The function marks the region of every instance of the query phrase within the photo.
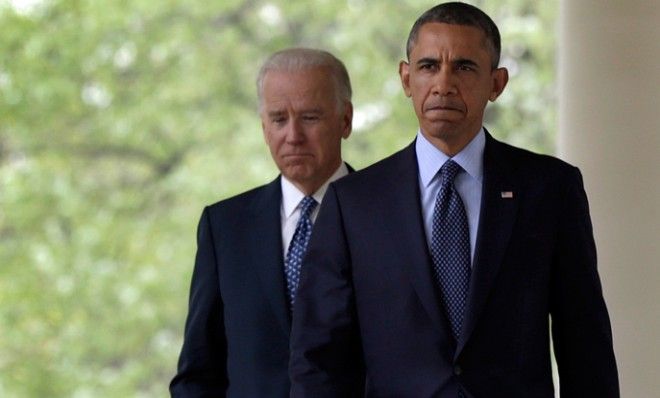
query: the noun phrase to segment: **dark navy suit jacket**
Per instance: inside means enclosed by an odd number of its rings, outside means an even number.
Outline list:
[[[413,145],[372,166],[330,185],[316,223],[304,265],[294,316],[291,356],[292,397],[340,397],[361,396],[364,388],[368,397],[457,398],[459,389],[474,398],[554,398],[550,353],[551,333],[559,371],[562,398],[610,398],[619,397],[617,371],[612,346],[610,324],[596,267],[596,254],[587,202],[579,170],[557,159],[531,153],[496,141],[487,133],[480,221],[463,334],[457,343],[453,340],[432,273],[432,267],[422,220],[416,155]]]
[[[183,347],[180,356],[177,374],[170,384],[172,397],[288,397],[290,386],[288,375],[290,316],[285,296],[280,212],[281,200],[280,177],[268,184],[207,207],[202,214],[198,230],[198,247],[193,274]]]
[[[169,386],[172,397],[288,397],[290,389],[288,370],[291,316],[286,299],[280,213],[282,197],[280,176],[268,184],[219,202],[204,209],[199,224],[197,242],[198,246],[190,291],[189,310],[185,328],[184,342],[180,356],[177,373]],[[355,171],[347,163],[349,173]]]

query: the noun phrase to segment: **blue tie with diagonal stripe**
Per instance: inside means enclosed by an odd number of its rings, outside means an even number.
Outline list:
[[[435,276],[440,288],[444,306],[454,338],[458,341],[461,333],[467,298],[471,270],[470,265],[470,249],[469,228],[463,203],[454,185],[455,176],[463,169],[457,163],[450,159],[441,168],[439,172],[441,186],[434,206],[431,247],[431,252]]]
[[[312,226],[311,215],[318,203],[312,196],[305,196],[300,203],[300,216],[285,259],[285,273],[287,285],[287,295],[291,310],[293,307],[299,282],[302,261],[312,232]]]

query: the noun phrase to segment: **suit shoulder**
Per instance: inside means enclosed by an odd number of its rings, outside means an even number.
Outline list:
[[[380,182],[385,182],[384,176],[391,176],[400,173],[404,168],[415,167],[415,160],[414,147],[410,145],[364,168],[352,173],[333,183],[337,187],[373,187]]]
[[[212,219],[215,216],[221,216],[225,217],[234,214],[241,214],[241,211],[263,203],[266,204],[271,204],[275,206],[279,206],[279,199],[281,192],[279,178],[267,184],[263,185],[221,200],[205,207]]]
[[[538,153],[501,142],[496,142],[497,149],[493,151],[493,156],[505,162],[510,162],[513,167],[530,174],[547,175],[564,175],[568,173],[575,173],[578,169],[569,163],[554,156]]]

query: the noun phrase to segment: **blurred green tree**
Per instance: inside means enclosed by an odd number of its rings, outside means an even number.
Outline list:
[[[317,0],[312,2],[273,0],[227,0],[216,2],[134,0],[110,2],[87,0],[0,0],[0,397],[161,397],[167,395],[167,385],[174,372],[180,347],[195,246],[195,227],[202,206],[272,179],[277,173],[263,142],[257,111],[254,79],[261,61],[271,52],[290,45],[326,48],[345,61],[354,85],[355,124],[353,136],[345,143],[345,158],[359,169],[410,143],[417,127],[411,105],[402,93],[397,72],[409,28],[416,17],[435,3],[424,1]],[[556,3],[530,0],[471,1],[486,10],[499,24],[503,37],[503,63],[512,73],[507,92],[487,112],[486,123],[497,137],[542,152],[553,152],[555,123],[554,60]]]

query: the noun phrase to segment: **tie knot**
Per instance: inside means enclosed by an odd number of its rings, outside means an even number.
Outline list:
[[[317,202],[312,196],[306,196],[301,200],[300,204],[301,208],[301,218],[309,218],[311,214],[315,208],[318,203]]]
[[[459,171],[463,168],[457,163],[451,159],[448,159],[445,163],[441,168],[439,172],[441,179],[441,183],[444,185],[453,183],[454,180]]]

